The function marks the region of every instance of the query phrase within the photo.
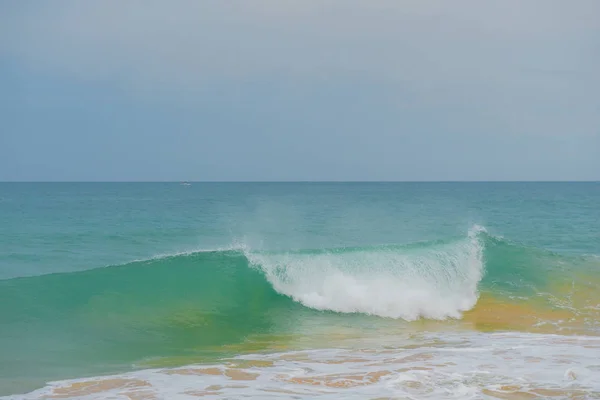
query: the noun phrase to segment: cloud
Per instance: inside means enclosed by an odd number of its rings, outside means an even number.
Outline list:
[[[236,155],[247,164],[255,163],[254,171],[241,166],[231,176],[258,172],[280,173],[283,180],[293,168],[306,172],[306,160],[317,160],[314,171],[338,169],[366,179],[376,171],[385,171],[384,178],[416,176],[415,164],[420,178],[514,176],[528,168],[534,178],[552,167],[554,177],[580,176],[580,171],[598,170],[597,148],[600,144],[600,73],[600,2],[593,0],[567,2],[560,0],[507,0],[500,2],[474,0],[364,1],[352,0],[320,2],[277,0],[238,1],[152,0],[113,0],[95,1],[60,0],[41,2],[25,1],[0,3],[0,60],[7,60],[24,70],[84,87],[103,85],[151,109],[165,110],[164,121],[172,122],[168,112],[180,116],[189,141],[175,158],[195,160],[193,149],[208,141],[213,142],[208,170],[223,170],[223,155],[257,148],[263,162]],[[94,98],[90,94],[88,119],[109,120],[109,116],[93,111]],[[273,171],[271,165],[293,160],[287,170]],[[488,160],[494,164],[477,172],[472,165],[484,165]],[[159,155],[164,148],[158,139],[153,147]],[[243,144],[232,150],[229,145],[233,140]],[[571,160],[571,168],[563,172],[565,160]],[[436,161],[418,164],[416,157]],[[120,117],[124,122],[129,118],[125,112]],[[322,137],[321,146],[311,145]],[[514,162],[506,155],[514,152]]]

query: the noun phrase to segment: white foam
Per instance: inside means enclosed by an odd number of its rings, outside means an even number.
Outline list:
[[[462,312],[474,307],[478,297],[477,286],[483,275],[482,244],[477,234],[485,229],[475,225],[464,240],[449,244],[419,248],[384,248],[347,252],[335,252],[311,254],[271,254],[255,253],[245,250],[245,254],[251,263],[263,270],[268,280],[278,292],[287,295],[306,306],[316,309],[348,313],[363,313],[387,317],[414,320],[421,317],[433,319],[460,318]]]
[[[192,399],[202,394],[203,398],[289,398],[358,399],[379,397],[433,399],[448,398],[475,399],[489,398],[490,391],[499,397],[512,394],[514,398],[548,398],[551,390],[558,399],[576,395],[584,399],[600,395],[600,338],[510,333],[423,333],[417,337],[394,337],[392,343],[381,337],[378,347],[371,344],[369,348],[327,349],[242,356],[214,365],[190,366],[179,368],[146,370],[108,377],[56,382],[29,394],[9,397],[14,400],[35,400],[63,393],[64,398],[77,398],[86,400],[112,398],[117,399],[147,398]],[[98,389],[111,380],[118,383],[104,390]],[[69,387],[75,383],[81,384],[79,392],[73,392]],[[263,362],[245,365],[250,360]]]

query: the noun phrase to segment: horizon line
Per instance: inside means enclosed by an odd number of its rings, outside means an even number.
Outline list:
[[[206,183],[280,183],[284,184],[291,183],[600,183],[600,180],[91,180],[87,181],[83,180],[2,180],[0,183],[195,183],[199,184]]]

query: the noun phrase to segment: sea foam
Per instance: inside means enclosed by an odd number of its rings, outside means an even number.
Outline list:
[[[471,309],[478,300],[478,284],[484,275],[483,246],[480,234],[485,229],[475,225],[464,240],[420,247],[386,247],[347,251],[329,251],[310,254],[304,253],[271,254],[257,253],[245,250],[246,257],[255,266],[261,269],[275,290],[311,308],[347,313],[363,313],[385,317],[398,318],[410,321],[423,317],[433,319],[460,318],[461,312]]]

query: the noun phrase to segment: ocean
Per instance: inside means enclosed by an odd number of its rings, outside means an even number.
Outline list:
[[[0,397],[10,399],[110,399],[285,398],[295,399],[600,398],[600,183],[172,183],[0,183]]]

